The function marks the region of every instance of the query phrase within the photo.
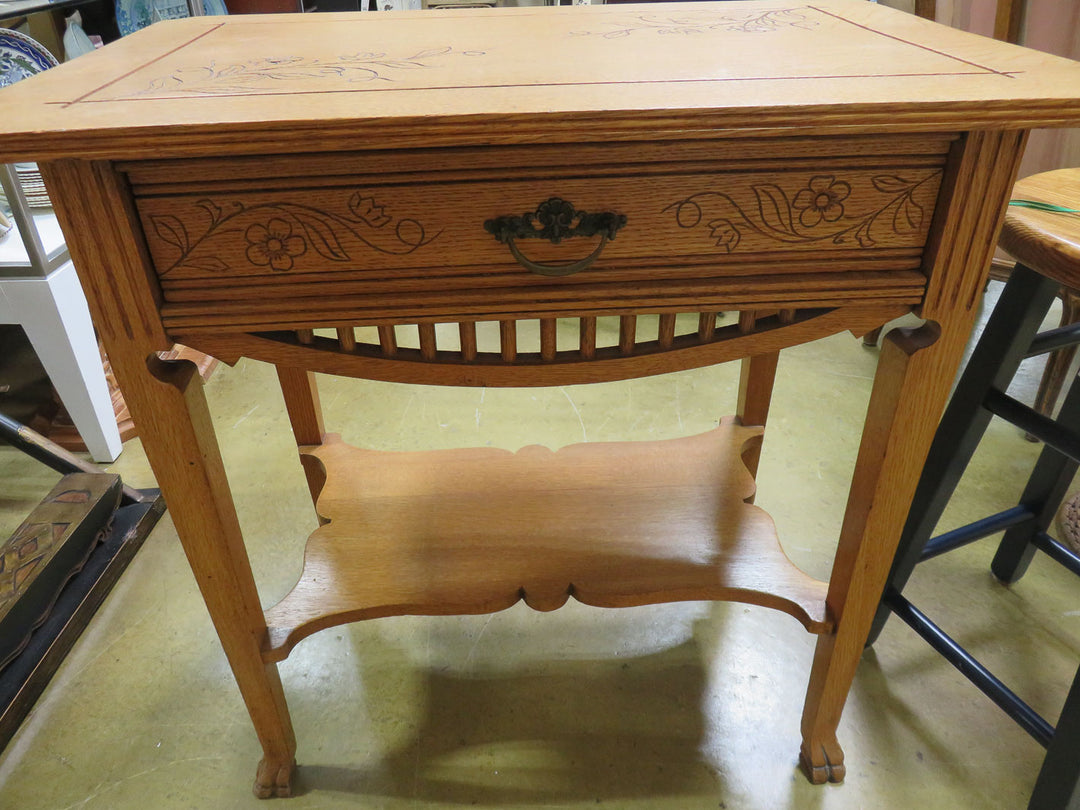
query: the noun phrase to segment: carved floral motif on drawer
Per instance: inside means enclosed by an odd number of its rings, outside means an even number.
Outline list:
[[[893,168],[727,173],[620,178],[571,178],[542,182],[433,183],[408,186],[339,186],[289,191],[242,191],[205,196],[148,197],[138,201],[158,274],[171,279],[225,275],[389,269],[430,265],[508,265],[508,253],[484,231],[483,222],[495,215],[532,210],[537,201],[557,193],[582,209],[614,211],[627,216],[628,224],[605,250],[598,267],[620,259],[834,250],[918,248],[924,244],[941,179],[940,168]],[[423,249],[438,241],[438,256]]]

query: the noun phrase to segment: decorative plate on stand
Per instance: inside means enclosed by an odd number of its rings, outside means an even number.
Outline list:
[[[16,31],[7,29],[0,29],[0,87],[4,87],[58,65],[57,59],[43,46],[34,39]],[[49,204],[35,164],[18,164],[17,169],[21,182],[25,177],[30,187],[30,192],[36,196],[39,192],[45,199],[44,206]],[[5,235],[13,226],[4,192],[0,188],[0,236]]]
[[[152,0],[116,0],[115,7],[115,16],[120,34],[125,36],[150,25],[153,20],[153,5]]]
[[[41,44],[29,37],[14,30],[0,29],[0,88],[59,65],[57,59]]]

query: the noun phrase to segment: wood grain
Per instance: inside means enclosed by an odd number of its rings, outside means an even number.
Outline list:
[[[0,138],[0,160],[71,157],[124,159],[355,150],[358,130],[372,145],[426,146],[668,139],[724,131],[747,136],[906,131],[927,132],[999,126],[1061,126],[1080,120],[1076,89],[1080,68],[1071,62],[951,30],[891,9],[854,0],[822,0],[810,7],[767,0],[705,8],[692,4],[667,4],[664,13],[677,15],[678,48],[648,16],[655,9],[633,6],[501,9],[364,17],[335,14],[172,20],[100,51],[77,69],[64,65],[4,90],[10,117]],[[800,53],[798,62],[775,58],[776,53]]]
[[[302,369],[285,366],[277,366],[277,374],[296,443],[300,446],[316,445],[322,442],[325,433],[322,410],[314,373]],[[301,455],[301,461],[313,503],[315,503],[325,481],[325,474],[321,466],[308,457]]]
[[[541,179],[550,176],[553,168],[572,166],[574,177],[633,177],[676,173],[689,174],[720,170],[743,173],[772,169],[780,162],[789,167],[811,167],[829,159],[848,168],[926,167],[939,165],[960,131],[944,131],[922,134],[837,135],[828,137],[766,137],[740,140],[725,132],[722,139],[683,138],[675,141],[603,142],[576,142],[572,157],[564,145],[533,144],[510,146],[494,144],[454,148],[368,149],[306,154],[301,162],[291,156],[270,154],[258,157],[224,154],[193,159],[118,161],[117,168],[128,177],[135,197],[151,197],[169,193],[227,192],[261,189],[279,190],[312,185],[398,185],[434,176],[442,182]]]
[[[597,604],[637,604],[671,598],[737,598],[788,611],[820,636],[804,706],[802,762],[815,782],[844,776],[836,729],[920,467],[968,335],[1028,129],[1080,123],[1080,64],[958,32],[861,0],[822,0],[809,6],[764,0],[703,5],[587,6],[341,16],[196,18],[159,24],[4,90],[0,160],[39,160],[105,345],[264,750],[255,792],[288,794],[296,744],[274,660],[319,626],[388,613],[498,610],[520,597],[545,610],[574,595]],[[695,439],[506,453],[486,449],[389,456],[323,442],[313,372],[432,384],[547,386],[645,376],[744,357],[738,416],[764,422],[778,350],[846,329],[860,333],[915,309],[929,322],[914,334],[891,333],[878,369],[830,585],[807,581],[782,557],[767,516],[750,503],[755,432],[732,425]],[[298,590],[263,616],[201,386],[189,368],[146,360],[176,340],[232,362],[244,355],[277,364],[296,438],[318,446],[305,455],[310,487],[328,524],[316,529]],[[492,216],[528,214],[557,195],[584,211],[626,215],[627,221],[589,269],[563,279],[533,275],[482,226]],[[539,262],[559,263],[587,256],[599,237],[540,240],[523,235],[521,249]],[[619,346],[596,346],[597,318],[621,318]],[[499,352],[476,346],[477,321],[499,322]],[[580,319],[578,347],[558,346],[559,317]],[[439,347],[437,323],[459,324],[460,351]],[[537,346],[519,345],[519,320],[541,320]],[[678,313],[700,314],[694,335],[672,329]],[[395,328],[416,330],[419,348],[398,347]],[[379,345],[357,341],[357,326],[377,326]],[[323,481],[323,463],[362,482]],[[742,312],[742,326],[716,326],[718,312]],[[656,333],[639,340],[637,325],[660,315]],[[417,519],[448,519],[448,535]]]
[[[653,270],[653,279],[636,283],[543,284],[439,290],[435,283],[425,292],[421,283],[409,291],[331,296],[316,294],[319,288],[311,285],[303,298],[277,295],[267,300],[224,300],[215,304],[164,304],[160,310],[174,340],[202,333],[253,332],[284,328],[309,331],[314,328],[402,323],[498,320],[505,322],[538,317],[572,317],[584,311],[601,316],[690,311],[705,307],[718,310],[826,308],[853,305],[917,305],[923,300],[927,282],[925,274],[918,271],[828,273],[761,276],[739,273],[710,278],[667,278]]]
[[[803,574],[782,554],[770,517],[745,501],[754,493],[754,481],[738,459],[746,444],[757,441],[762,431],[728,423],[707,434],[662,442],[579,444],[553,451],[536,445],[515,453],[489,448],[411,453],[390,453],[350,448],[335,437],[307,451],[327,468],[327,482],[317,507],[328,523],[310,536],[301,580],[281,602],[266,611],[270,629],[266,661],[281,660],[300,639],[320,629],[353,620],[391,615],[484,613],[504,609],[521,599],[537,610],[554,610],[571,597],[594,606],[620,607],[678,600],[723,599],[762,605],[791,614],[813,633],[830,629],[823,610],[826,585]]]
[[[828,608],[836,623],[835,633],[818,640],[803,713],[800,764],[812,782],[842,781],[845,769],[836,730],[918,479],[976,315],[975,296],[981,289],[990,264],[1007,194],[1017,170],[1025,136],[1021,133],[974,133],[957,146],[953,170],[947,172],[943,208],[939,210],[929,252],[931,285],[921,314],[931,319],[919,329],[890,331],[878,366],[830,582]]]
[[[630,259],[711,255],[714,261],[727,261],[741,255],[811,252],[816,255],[855,250],[872,260],[876,250],[920,248],[925,241],[941,175],[942,155],[936,167],[895,165],[854,169],[822,157],[813,167],[739,174],[695,173],[687,175],[581,179],[550,172],[540,181],[442,183],[437,174],[406,187],[354,182],[323,189],[255,190],[139,198],[138,205],[158,272],[169,282],[205,278],[257,279],[264,276],[349,273],[378,279],[393,270],[470,265],[515,266],[509,250],[484,229],[484,222],[500,216],[529,215],[554,195],[572,203],[578,211],[625,214],[628,223],[608,244],[587,277]],[[530,259],[547,264],[579,259],[593,251],[595,240],[578,238],[555,245],[536,239],[518,245]]]
[[[740,375],[737,402],[736,418],[740,424],[766,427],[779,358],[779,350],[742,358],[740,365]],[[761,452],[761,442],[747,447],[742,456],[743,461],[751,475],[756,478]]]
[[[1050,212],[1011,206],[1007,210],[999,243],[1010,255],[1025,264],[1071,288],[1080,287],[1080,214]],[[1012,199],[1037,201],[1076,210],[1080,209],[1080,169],[1062,169],[1025,178],[1016,183],[1012,192]]]
[[[996,0],[996,9],[994,27],[994,37],[1000,40],[1015,43],[1019,42],[1025,7],[1025,0]]]
[[[518,356],[515,321],[501,321],[502,349],[498,356],[479,352],[473,361],[463,362],[458,353],[447,353],[433,362],[425,362],[417,350],[400,349],[392,359],[373,353],[342,353],[336,341],[317,337],[311,346],[300,345],[289,333],[196,335],[185,336],[185,343],[229,362],[245,356],[279,365],[305,368],[323,373],[416,384],[503,387],[565,385],[636,378],[725,362],[753,354],[768,353],[849,329],[858,335],[911,310],[904,303],[882,302],[859,307],[807,311],[803,319],[786,326],[777,318],[760,322],[756,333],[746,335],[717,330],[709,343],[700,343],[697,335],[676,337],[671,350],[663,350],[656,341],[593,349],[591,358],[576,351],[558,352],[554,360],[544,361],[537,352]]]
[[[196,364],[186,361],[160,361],[156,353],[172,346],[160,331],[150,265],[122,178],[107,165],[79,160],[41,166],[56,197],[54,203],[108,355],[139,431],[149,461],[163,494],[172,507],[172,518],[255,728],[264,756],[260,773],[274,775],[275,781],[255,784],[258,795],[288,794],[296,742],[276,666],[263,662],[260,649],[267,630]],[[97,218],[103,210],[111,213],[105,220]]]

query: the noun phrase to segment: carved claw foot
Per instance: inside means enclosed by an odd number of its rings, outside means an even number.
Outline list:
[[[295,766],[295,760],[284,763],[279,763],[263,758],[259,764],[253,788],[254,795],[258,798],[264,799],[276,796],[286,798],[291,796],[291,780]]]
[[[826,782],[839,783],[843,781],[846,771],[843,761],[844,755],[838,744],[834,743],[828,746],[821,744],[815,745],[809,754],[805,745],[800,752],[799,764],[802,770],[812,784],[822,784]]]

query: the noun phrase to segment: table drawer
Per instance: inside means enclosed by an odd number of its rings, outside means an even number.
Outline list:
[[[440,296],[457,315],[463,296],[495,308],[528,298],[530,289],[552,297],[554,311],[587,307],[617,286],[646,285],[652,302],[661,304],[665,292],[719,282],[777,286],[785,276],[818,276],[828,290],[879,288],[890,273],[908,289],[916,279],[943,175],[945,151],[940,140],[922,153],[873,158],[851,147],[832,154],[791,157],[775,154],[696,159],[609,162],[526,170],[521,165],[439,168],[425,152],[419,171],[402,171],[402,155],[392,170],[355,170],[268,179],[217,173],[214,164],[192,174],[186,185],[137,186],[137,205],[169,316],[190,327],[205,313],[220,327],[229,325],[228,312],[281,311],[283,301],[296,310],[346,309],[351,301],[386,312],[385,303],[424,299],[423,317],[438,317]]]

